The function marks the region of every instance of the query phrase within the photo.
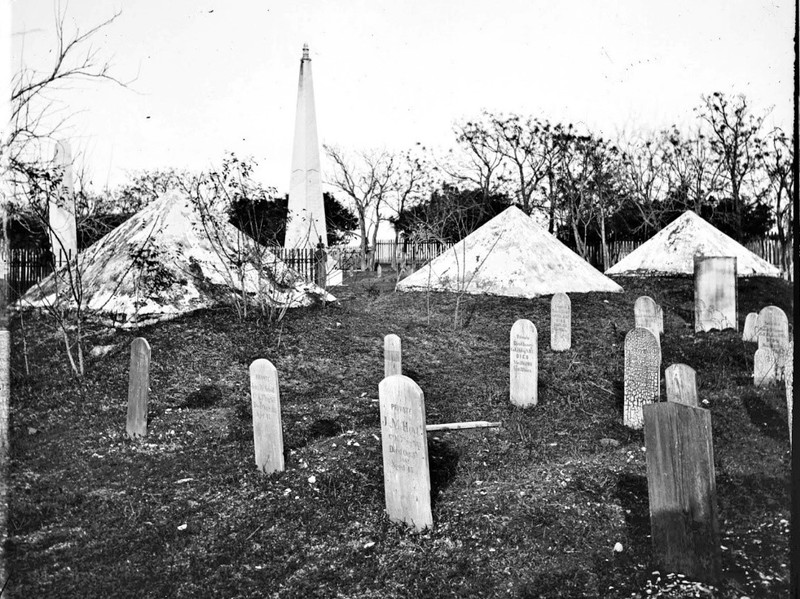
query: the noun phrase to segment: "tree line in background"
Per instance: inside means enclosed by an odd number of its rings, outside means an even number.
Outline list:
[[[608,267],[608,244],[613,241],[646,239],[689,208],[735,239],[744,242],[774,234],[788,253],[793,241],[792,216],[795,181],[793,138],[782,130],[764,128],[766,113],[755,113],[745,97],[714,93],[702,97],[691,132],[674,128],[609,139],[580,127],[531,116],[483,112],[478,118],[455,123],[453,148],[437,153],[420,144],[407,151],[346,150],[334,145],[323,146],[329,165],[327,181],[337,195],[325,193],[330,246],[343,242],[356,229],[363,267],[370,266],[380,221],[391,221],[398,234],[412,240],[458,241],[513,203],[538,220],[585,258],[590,244],[600,244]],[[11,245],[47,247],[47,210],[51,202],[61,202],[63,170],[46,155],[63,128],[64,120],[49,118],[52,107],[49,94],[65,82],[81,79],[119,82],[91,48],[91,39],[116,16],[83,33],[65,34],[61,15],[57,47],[60,53],[51,70],[22,69],[15,78],[12,99],[13,124],[8,149],[16,200],[5,205]],[[253,179],[254,161],[228,153],[218,167],[195,173],[169,168],[132,173],[128,182],[112,190],[94,192],[84,172],[78,167],[74,196],[80,246],[86,247],[162,193],[215,188],[224,207],[216,211],[262,244],[282,244],[287,212],[287,198]],[[224,185],[202,186],[212,180]]]

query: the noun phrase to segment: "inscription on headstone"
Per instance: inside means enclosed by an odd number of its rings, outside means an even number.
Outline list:
[[[750,312],[746,317],[743,329],[742,341],[747,342],[754,342],[758,341],[758,333],[757,328],[758,324],[758,314],[754,312]]]
[[[249,366],[255,457],[257,468],[264,473],[280,472],[284,470],[284,452],[279,384],[277,370],[271,362],[265,359],[257,359]]]
[[[388,377],[395,374],[402,374],[401,364],[402,360],[401,345],[401,341],[400,337],[394,334],[389,334],[384,337],[384,377]]]
[[[655,301],[648,296],[641,296],[636,301],[634,305],[635,327],[648,329],[653,333],[656,339],[660,341],[660,335],[659,316],[658,314],[659,308]]]
[[[129,377],[128,405],[126,431],[129,438],[143,437],[147,435],[147,424],[149,389],[149,370],[151,354],[151,349],[146,339],[140,337],[133,340],[131,347],[131,357]]]
[[[775,383],[778,379],[778,357],[774,351],[766,347],[757,349],[754,356],[754,386],[767,386]]]
[[[554,351],[565,351],[571,348],[571,299],[564,293],[557,293],[553,295],[551,302],[551,349]]]
[[[393,375],[382,380],[379,385],[379,397],[386,509],[390,519],[397,522],[404,522],[418,530],[433,526],[430,496],[430,476],[424,398],[423,392],[413,380],[402,375]]]
[[[711,420],[710,411],[671,402],[663,402],[644,406],[644,431],[652,541],[655,561],[660,569],[684,575],[694,580],[716,583],[721,573],[720,539],[718,523]]]
[[[536,327],[532,322],[526,319],[519,319],[512,326],[510,336],[510,400],[514,405],[525,407],[538,404],[538,336]]]
[[[710,257],[694,256],[695,316],[695,331],[709,331],[715,329],[723,330],[729,328],[737,330],[737,269],[735,257]]]
[[[665,374],[666,391],[667,401],[671,401],[684,404],[693,407],[698,407],[698,399],[696,387],[696,373],[694,369],[687,365],[683,364],[673,364],[666,369]]]
[[[659,344],[655,336],[649,329],[636,327],[627,333],[625,340],[624,354],[625,356],[623,422],[625,426],[639,430],[642,426],[642,407],[647,403],[660,401],[660,374],[661,352]]]

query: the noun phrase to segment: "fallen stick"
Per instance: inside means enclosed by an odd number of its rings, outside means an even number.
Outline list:
[[[426,427],[427,432],[471,429],[482,428],[499,427],[503,424],[500,422],[476,421],[469,422],[448,423],[428,425]]]

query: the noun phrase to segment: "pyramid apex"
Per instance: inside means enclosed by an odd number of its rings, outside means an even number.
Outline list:
[[[307,45],[307,43],[303,45],[303,51],[302,60],[310,60],[308,43]]]

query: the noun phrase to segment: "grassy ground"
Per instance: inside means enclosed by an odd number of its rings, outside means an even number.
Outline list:
[[[340,304],[291,312],[282,325],[236,320],[228,310],[208,311],[132,332],[90,330],[91,345],[115,345],[106,356],[90,360],[84,380],[70,377],[60,340],[42,320],[25,319],[31,374],[24,375],[20,323],[14,327],[11,488],[8,547],[12,597],[625,597],[664,596],[773,597],[787,594],[790,457],[783,386],[757,390],[751,383],[754,347],[733,331],[694,334],[692,282],[688,279],[621,280],[625,294],[573,294],[573,349],[560,354],[549,351],[549,297],[535,300],[467,296],[461,307],[462,321],[454,328],[455,297],[444,294],[395,294],[391,279],[346,278],[347,287],[335,290]],[[623,339],[633,324],[633,302],[646,293],[664,306],[663,366],[682,361],[696,368],[700,395],[712,413],[724,580],[717,590],[656,571],[652,565],[643,434],[622,427]],[[434,529],[419,535],[390,522],[384,512],[377,387],[383,371],[382,337],[390,332],[402,336],[404,372],[424,389],[428,424],[481,419],[503,421],[502,429],[429,434]],[[254,466],[247,367],[258,357],[270,358],[280,373],[287,471],[264,477]],[[539,327],[539,406],[522,411],[508,403],[508,334],[515,319],[530,318]],[[129,343],[141,334],[152,346],[149,436],[139,443],[125,439]],[[792,287],[779,280],[762,279],[739,282],[740,329],[747,313],[775,303],[791,315]]]

